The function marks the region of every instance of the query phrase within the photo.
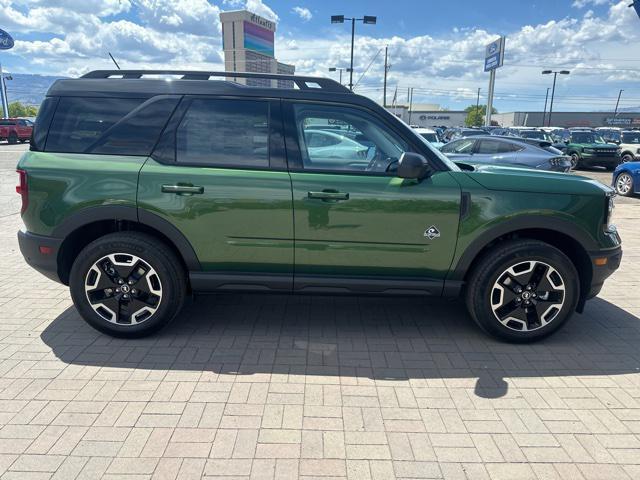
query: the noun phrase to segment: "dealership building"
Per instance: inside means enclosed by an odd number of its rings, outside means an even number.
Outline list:
[[[452,127],[464,125],[467,114],[465,111],[456,111],[442,110],[438,104],[412,104],[411,108],[405,104],[400,104],[387,107],[387,110],[395,115],[406,123],[423,127],[441,126],[448,127]]]
[[[617,116],[612,112],[552,112],[551,126],[570,127],[597,127],[612,126],[624,128],[633,128],[640,127],[640,113],[618,112]],[[512,112],[508,113],[492,114],[492,121],[497,122],[500,126],[507,127],[516,126],[535,127],[543,125],[543,112]],[[549,115],[547,111],[546,120],[545,124],[547,124]]]
[[[222,28],[223,48],[225,60],[225,71],[232,72],[242,72],[287,74],[291,75],[295,73],[295,66],[276,61],[275,55],[274,40],[276,28],[276,23],[246,10],[221,12],[220,17]],[[231,78],[233,81],[252,86],[293,88],[293,82],[280,80]]]

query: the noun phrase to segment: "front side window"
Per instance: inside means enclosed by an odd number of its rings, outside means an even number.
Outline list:
[[[264,101],[213,99],[194,99],[177,129],[176,140],[176,159],[177,163],[200,164],[249,168],[253,167],[264,168],[269,166],[269,151],[268,147],[269,127],[269,104]]]
[[[622,135],[622,143],[629,144],[640,144],[640,131],[636,131],[638,132],[624,132]]]
[[[475,140],[471,139],[461,139],[449,143],[443,146],[440,150],[444,153],[469,154],[472,152]]]
[[[359,172],[374,172],[381,173],[395,171],[401,155],[409,149],[408,144],[392,132],[373,116],[358,109],[349,107],[300,104],[294,105],[295,121],[304,169],[312,170],[333,170]]]

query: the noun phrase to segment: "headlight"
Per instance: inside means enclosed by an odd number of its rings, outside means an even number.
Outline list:
[[[614,200],[615,196],[615,192],[609,192],[606,196],[606,201],[605,220],[604,225],[607,232],[611,233],[616,231],[616,227],[613,223],[613,219],[615,208],[615,202]]]

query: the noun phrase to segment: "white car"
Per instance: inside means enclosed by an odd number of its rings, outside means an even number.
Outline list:
[[[438,149],[444,145],[444,143],[440,141],[437,132],[433,130],[428,128],[418,127],[413,127],[417,134],[418,134],[436,148]]]
[[[337,131],[317,129],[305,129],[304,134],[305,140],[310,157],[315,158],[348,158],[360,157],[366,160],[368,147],[346,136],[341,134]]]
[[[619,147],[621,151],[622,162],[640,161],[640,131],[623,131],[621,134],[621,140]]]

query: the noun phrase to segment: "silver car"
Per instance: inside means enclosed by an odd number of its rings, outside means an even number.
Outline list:
[[[486,135],[463,138],[451,142],[443,146],[440,150],[451,160],[472,164],[495,164],[562,172],[569,172],[571,165],[570,158],[552,146],[551,142],[539,140],[510,137],[503,137]]]

